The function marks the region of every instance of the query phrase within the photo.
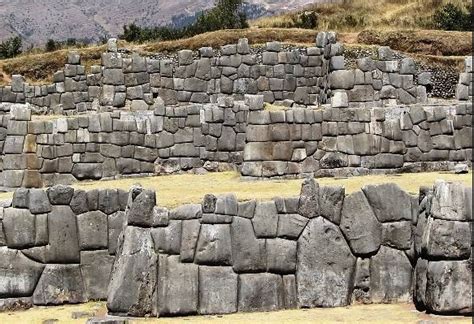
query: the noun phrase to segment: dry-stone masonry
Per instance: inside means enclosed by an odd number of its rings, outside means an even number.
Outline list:
[[[107,299],[109,313],[117,315],[144,316],[166,316],[227,313],[315,307],[336,307],[359,303],[381,303],[414,302],[418,308],[441,314],[470,314],[472,310],[472,265],[471,261],[472,189],[457,183],[438,182],[433,188],[421,188],[419,197],[411,196],[394,184],[370,185],[347,196],[343,187],[321,187],[311,178],[303,182],[300,196],[291,198],[275,198],[270,201],[238,201],[234,195],[216,196],[206,195],[202,203],[185,205],[170,210],[156,206],[155,192],[134,186],[128,194],[119,190],[97,190],[86,192],[59,185],[48,189],[18,189],[13,199],[0,210],[0,307],[7,308],[16,305],[54,305]]]
[[[0,184],[8,188],[50,186],[56,184],[69,184],[77,180],[96,180],[131,175],[165,174],[182,171],[201,172],[238,169],[244,177],[300,177],[304,175],[327,176],[395,172],[411,172],[433,170],[453,170],[457,164],[471,165],[472,155],[472,101],[439,104],[401,105],[396,107],[370,108],[297,108],[265,109],[263,95],[245,95],[245,101],[235,101],[230,97],[220,97],[217,104],[193,104],[182,106],[166,106],[161,102],[155,102],[151,111],[118,111],[66,117],[51,120],[34,118],[28,105],[16,104],[1,104],[9,107],[9,114],[1,116],[0,141],[3,162],[0,166]]]
[[[102,54],[101,65],[92,67],[87,73],[79,55],[75,52],[69,53],[64,69],[54,74],[53,83],[48,85],[29,85],[21,75],[13,75],[11,85],[0,88],[0,102],[29,103],[50,112],[70,114],[92,110],[111,110],[116,109],[149,110],[159,97],[166,105],[215,102],[220,95],[232,95],[241,100],[244,94],[262,94],[267,103],[282,102],[286,104],[317,105],[332,102],[333,107],[340,107],[381,104],[409,104],[427,102],[426,87],[430,85],[430,74],[426,72],[417,73],[414,60],[407,58],[400,62],[394,57],[394,53],[387,47],[380,48],[378,59],[364,58],[359,60],[357,69],[345,70],[342,44],[336,42],[336,34],[332,32],[322,32],[316,35],[315,46],[306,48],[285,49],[280,42],[268,42],[262,52],[256,52],[250,47],[247,39],[240,39],[237,44],[225,45],[218,51],[205,47],[196,52],[185,50],[178,52],[176,59],[146,57],[135,54],[126,54],[118,51],[115,41],[109,41],[108,51]]]

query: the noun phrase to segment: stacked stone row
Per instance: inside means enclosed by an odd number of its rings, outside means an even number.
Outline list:
[[[249,111],[247,134],[247,142],[244,152],[244,162],[241,170],[242,176],[257,177],[275,177],[310,174],[318,176],[328,176],[340,174],[364,174],[370,172],[387,172],[387,170],[412,171],[448,169],[459,163],[470,163],[472,155],[472,103],[463,103],[452,106],[412,106],[393,108],[349,108],[345,109],[329,108],[323,110],[315,109],[290,109]]]
[[[461,73],[460,76],[459,82],[456,89],[456,99],[464,101],[469,99],[472,103],[473,89],[473,75],[472,56],[465,58],[465,72]]]
[[[202,203],[185,205],[170,210],[156,206],[155,192],[134,186],[128,194],[119,190],[97,190],[86,192],[62,186],[47,189],[17,190],[11,204],[0,210],[0,277],[10,283],[0,287],[0,305],[45,305],[84,302],[91,299],[107,299],[109,312],[114,314],[140,316],[168,316],[198,314],[222,314],[240,311],[263,311],[303,307],[332,307],[345,306],[354,302],[379,303],[414,302],[419,306],[439,314],[467,314],[472,312],[471,295],[470,227],[472,222],[471,189],[458,184],[441,182],[436,184],[433,191],[422,189],[419,197],[412,197],[394,184],[371,185],[349,195],[340,187],[321,187],[311,179],[303,183],[300,196],[293,198],[278,198],[264,202],[255,200],[239,202],[234,195],[216,196],[207,194]]]
[[[46,190],[38,189],[18,189],[14,194],[12,201],[5,204],[0,209],[0,276],[3,283],[0,288],[0,309],[18,306],[28,307],[32,305],[58,305],[68,303],[82,303],[91,300],[106,300],[109,278],[117,249],[118,239],[125,221],[125,211],[128,193],[124,191],[111,189],[85,191],[63,186],[55,186]]]
[[[242,99],[244,94],[259,94],[264,96],[266,102],[285,102],[289,104],[312,105],[325,104],[331,95],[333,107],[345,107],[351,103],[364,102],[409,104],[426,100],[426,87],[430,82],[428,73],[417,74],[413,59],[404,59],[400,66],[389,48],[379,49],[379,60],[374,61],[369,58],[359,60],[359,68],[355,70],[345,70],[342,44],[336,43],[335,33],[322,32],[317,35],[314,47],[284,51],[280,42],[268,42],[261,56],[252,53],[247,39],[240,39],[237,44],[222,46],[218,54],[210,47],[201,48],[197,53],[190,50],[178,51],[177,62],[170,59],[157,59],[136,54],[128,55],[119,52],[114,41],[109,42],[108,51],[102,54],[100,66],[92,66],[90,73],[86,75],[85,68],[80,62],[80,55],[75,52],[69,53],[64,70],[54,73],[52,85],[30,86],[21,75],[14,75],[10,86],[0,88],[0,102],[29,103],[39,107],[48,107],[49,111],[68,114],[100,109],[109,110],[125,108],[136,110],[150,110],[158,96],[168,105],[183,103],[203,103],[216,102],[220,95],[234,95],[236,99]]]
[[[51,120],[31,120],[31,110],[21,105],[13,107],[7,123],[7,128],[3,153],[2,178],[4,187],[38,187],[72,183],[77,180],[113,178],[117,176],[134,175],[166,174],[180,171],[196,170],[204,167],[208,170],[217,170],[221,164],[227,168],[243,163],[242,154],[245,144],[246,121],[249,108],[243,103],[235,102],[230,98],[221,98],[217,104],[168,107],[154,103],[153,110],[142,112],[123,112],[103,113]]]
[[[357,69],[351,70],[346,70],[344,63],[345,61],[343,56],[335,56],[331,58],[330,64],[331,72],[329,76],[329,81],[333,94],[331,105],[334,108],[345,108],[351,106],[393,106],[399,104],[406,104],[425,103],[427,100],[427,92],[426,88],[431,85],[431,75],[428,71],[417,74],[417,68],[415,62],[412,58],[405,58],[400,62],[396,59],[393,51],[387,47],[380,47],[378,50],[378,60],[374,60],[369,57],[357,60]]]

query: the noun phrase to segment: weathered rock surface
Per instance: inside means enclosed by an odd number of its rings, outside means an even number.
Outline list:
[[[277,236],[278,224],[278,215],[276,207],[274,202],[257,202],[254,216],[252,220],[254,230],[257,238],[273,238]]]
[[[210,265],[232,265],[232,252],[231,243],[230,226],[218,224],[214,225],[207,224],[203,224],[200,231],[195,256],[195,261],[197,264]]]
[[[423,238],[423,247],[428,257],[436,259],[469,259],[471,252],[471,245],[472,241],[471,232],[471,223],[465,222],[451,221],[429,218],[428,221]]]
[[[355,269],[356,259],[352,254],[350,249],[341,232],[337,226],[321,217],[310,221],[298,241],[298,255],[296,276],[298,296],[298,307],[331,307],[348,305],[350,301],[350,293],[352,289],[353,276]]]
[[[363,193],[359,191],[347,196],[344,201],[342,212],[341,225],[341,229],[348,241],[352,251],[358,256],[364,256],[376,252],[379,248],[382,241],[382,226],[377,219]]]
[[[384,246],[381,247],[377,254],[371,258],[370,265],[370,292],[372,303],[386,303],[409,302],[412,295],[412,276],[413,270],[410,261],[404,252]]]
[[[158,272],[158,258],[154,248],[153,241],[149,229],[128,226],[125,230],[117,251],[117,256],[113,267],[108,290],[107,307],[110,313],[115,314],[121,314],[135,316],[156,315],[155,288]]]
[[[148,190],[142,190],[137,196],[131,199],[130,205],[127,211],[128,225],[145,226],[150,227],[153,223],[153,209],[156,204],[156,196],[154,191]]]
[[[45,268],[33,294],[33,303],[36,305],[58,305],[66,303],[74,304],[87,302],[81,273],[79,265],[71,265],[49,264]]]
[[[199,266],[199,314],[225,314],[237,312],[238,275],[234,273],[231,267],[215,267]]]
[[[266,273],[259,274],[242,274],[238,277],[240,282],[238,294],[239,298],[238,303],[238,310],[243,312],[258,311],[269,311],[282,309],[284,305],[283,294],[284,296],[284,290],[282,277],[278,275]]]
[[[308,219],[298,214],[283,214],[279,215],[278,226],[278,232],[277,230],[278,237],[290,239],[297,239],[300,235],[308,222]]]
[[[23,297],[31,296],[43,271],[45,266],[43,264],[35,262],[25,256],[18,250],[9,249],[6,247],[0,247],[0,298]]]
[[[464,261],[445,261],[429,262],[428,266],[425,305],[428,310],[437,313],[445,313],[472,314],[472,264],[470,260]]]
[[[198,266],[194,264],[179,262],[179,256],[171,256],[159,255],[159,270],[157,290],[158,298],[158,315],[185,315],[196,314],[198,310],[198,298],[199,294],[198,283],[199,279],[198,272]]]
[[[381,222],[386,222],[406,220],[412,220],[411,210],[407,208],[400,208],[400,206],[411,206],[411,197],[396,184],[382,184],[380,185],[368,185],[362,188],[365,195],[377,218]]]
[[[319,184],[315,180],[311,178],[312,179],[305,179],[302,185],[301,189],[299,206],[298,210],[298,214],[299,214],[307,218],[314,218],[318,216],[320,211],[319,210]]]
[[[81,272],[84,283],[85,292],[87,300],[105,300],[107,297],[109,281],[115,257],[109,255],[108,250],[103,250],[101,251],[85,251],[81,252]]]
[[[231,240],[232,246],[233,268],[236,273],[265,271],[266,267],[265,252],[265,240],[258,240],[255,236],[251,221],[247,219],[239,217],[235,217],[231,226]]]

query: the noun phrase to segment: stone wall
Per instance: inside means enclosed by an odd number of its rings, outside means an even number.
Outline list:
[[[472,157],[472,102],[433,106],[403,106],[387,108],[322,108],[264,109],[263,96],[246,95],[245,102],[235,101],[230,97],[220,97],[217,104],[193,104],[185,106],[166,106],[155,103],[152,110],[135,112],[118,111],[49,120],[33,118],[27,106],[15,104],[10,108],[10,114],[1,116],[0,145],[2,152],[0,184],[8,188],[50,186],[56,184],[69,184],[77,180],[96,180],[132,175],[157,175],[184,171],[201,172],[238,169],[244,177],[300,177],[304,175],[327,176],[395,172],[412,172],[432,170],[451,170],[459,163],[470,164]]]
[[[461,162],[470,163],[472,156],[472,102],[435,106],[421,105],[378,108],[309,109],[251,110],[248,117],[247,136],[241,175],[252,177],[273,177],[309,174],[319,176],[348,175],[366,174],[372,172],[410,172],[451,169],[454,164]]]
[[[323,32],[316,35],[315,47],[290,49],[277,42],[268,42],[263,50],[256,50],[250,47],[247,39],[241,39],[238,43],[224,46],[218,51],[208,48],[202,48],[197,52],[186,50],[179,51],[175,59],[147,57],[119,52],[114,41],[109,41],[108,52],[102,54],[101,66],[93,66],[87,75],[78,53],[69,53],[65,69],[54,74],[52,85],[30,86],[21,75],[14,75],[10,86],[0,87],[0,102],[30,103],[51,112],[70,114],[92,110],[110,110],[117,109],[150,110],[159,97],[167,105],[216,102],[220,95],[231,95],[240,100],[244,94],[262,94],[267,103],[282,102],[286,104],[317,105],[327,103],[334,94],[333,106],[344,107],[350,104],[397,103],[407,104],[427,101],[426,87],[430,82],[430,73],[417,74],[414,60],[408,59],[399,62],[389,48],[380,48],[378,60],[367,58],[360,60],[357,70],[345,70],[342,44],[336,42],[336,34]]]
[[[235,102],[230,98],[220,98],[218,104],[193,104],[186,106],[172,107],[154,103],[153,110],[142,112],[120,112],[93,114],[50,120],[39,119],[31,120],[31,111],[23,105],[14,105],[11,109],[11,116],[2,116],[7,128],[3,144],[1,183],[6,187],[39,187],[57,184],[69,184],[77,180],[103,179],[127,175],[144,175],[170,173],[185,170],[207,170],[214,171],[231,168],[242,163],[242,154],[244,147],[248,107],[242,102]]]
[[[456,90],[456,98],[459,100],[468,100],[472,102],[473,92],[473,60],[472,56],[465,58],[465,72],[460,74],[460,78]]]
[[[60,186],[45,190],[18,190],[11,204],[1,210],[0,251],[0,290],[0,305],[24,304],[51,305],[107,298],[108,311],[113,314],[140,316],[167,316],[201,314],[218,314],[298,308],[347,306],[353,303],[380,303],[415,302],[420,309],[443,314],[468,314],[472,311],[471,294],[471,189],[459,184],[440,182],[433,189],[423,188],[419,197],[411,196],[393,184],[370,185],[347,196],[343,187],[320,187],[313,179],[304,180],[300,196],[292,198],[276,198],[271,201],[238,201],[234,195],[219,196],[206,195],[201,204],[184,205],[171,210],[156,206],[155,192],[136,187],[132,188],[127,199],[124,192],[113,190],[85,192]]]

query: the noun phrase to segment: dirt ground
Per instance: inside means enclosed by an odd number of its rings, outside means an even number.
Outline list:
[[[145,323],[168,324],[186,323],[193,324],[245,324],[249,323],[256,324],[282,323],[286,324],[305,323],[382,323],[386,324],[395,323],[421,323],[421,321],[432,324],[457,323],[471,323],[471,318],[467,317],[430,315],[417,311],[411,304],[393,304],[391,305],[356,305],[345,307],[326,309],[321,308],[317,309],[293,310],[263,313],[243,313],[219,316],[200,316],[152,319],[132,319],[130,323]],[[17,323],[27,324],[80,323],[85,323],[89,317],[95,316],[102,317],[106,312],[105,303],[91,303],[83,305],[62,306],[54,307],[36,307],[29,310],[5,313],[0,313],[0,323],[4,324]]]

